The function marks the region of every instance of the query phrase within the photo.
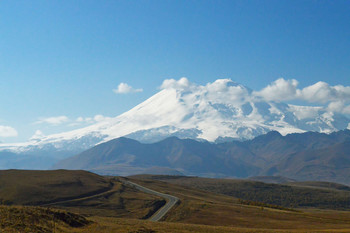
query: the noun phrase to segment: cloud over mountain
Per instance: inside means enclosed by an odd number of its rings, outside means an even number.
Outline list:
[[[185,77],[183,77],[178,80],[172,79],[165,79],[160,87],[160,89],[177,89],[182,90],[194,85],[195,84],[190,83],[188,79]]]
[[[256,91],[255,90],[254,95],[263,97],[265,100],[272,101],[278,101],[278,102],[287,100],[296,99],[298,95],[298,91],[297,87],[298,85],[298,81],[294,79],[290,80],[286,80],[282,78],[280,78],[270,84],[261,90],[260,91]]]
[[[113,89],[113,92],[117,94],[123,94],[134,93],[141,92],[144,90],[141,88],[136,89],[126,83],[123,83],[123,82],[118,85],[117,89]]]
[[[18,132],[12,127],[8,126],[0,125],[0,137],[14,137],[18,136]]]
[[[66,116],[62,115],[62,116],[49,117],[45,118],[41,118],[36,122],[34,123],[39,124],[45,123],[53,125],[59,125],[65,123],[69,121],[69,118]]]
[[[34,134],[29,140],[38,140],[44,137],[45,136],[41,130],[36,130]]]
[[[160,91],[128,111],[116,117],[106,117],[100,114],[93,117],[79,117],[73,120],[64,116],[41,119],[41,122],[56,124],[63,122],[67,124],[74,124],[83,126],[77,129],[57,134],[45,135],[35,142],[40,147],[47,144],[53,145],[57,148],[72,148],[76,151],[87,148],[101,142],[124,136],[145,142],[155,142],[170,136],[176,136],[180,138],[188,138],[211,141],[233,139],[241,140],[250,139],[273,130],[279,132],[283,135],[311,131],[328,133],[349,128],[350,118],[343,113],[348,112],[349,98],[347,93],[349,88],[345,86],[331,86],[325,83],[319,82],[304,88],[298,88],[297,80],[286,80],[282,78],[277,80],[258,91],[254,91],[243,85],[228,79],[219,79],[213,82],[202,85],[190,82],[187,78],[180,78],[179,80],[171,79],[164,80],[160,87]],[[288,100],[303,100],[305,105],[296,105],[288,104]],[[306,103],[313,102],[313,107]],[[328,97],[329,101],[325,102]]]
[[[328,104],[328,111],[344,113],[345,114],[350,114],[350,86],[346,86],[340,85],[332,86],[327,83],[320,81],[312,85],[305,87],[301,89],[298,88],[298,81],[294,79],[287,80],[280,78],[259,91],[254,91],[254,96],[261,97],[268,101],[274,101],[279,102],[291,100],[300,100],[315,104],[324,105]]]
[[[350,86],[346,86],[340,85],[332,86],[327,83],[321,81],[303,88],[298,88],[299,82],[294,79],[288,79],[280,78],[258,91],[253,91],[248,88],[234,82],[230,79],[219,79],[203,86],[191,83],[187,78],[183,77],[178,80],[172,79],[165,79],[159,89],[169,89],[195,91],[202,90],[212,97],[211,99],[220,99],[220,101],[235,102],[242,102],[261,98],[266,101],[282,102],[296,100],[319,105],[331,112],[336,112],[346,114],[350,114]]]

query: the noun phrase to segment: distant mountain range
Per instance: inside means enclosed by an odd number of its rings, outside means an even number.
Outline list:
[[[93,171],[101,174],[126,175],[148,172],[152,173],[152,168],[163,169],[162,173],[179,174],[213,177],[237,177],[266,176],[282,176],[298,180],[319,180],[350,184],[350,130],[344,130],[329,134],[311,132],[282,136],[279,132],[273,131],[244,142],[236,141],[221,143],[200,142],[195,140],[171,137],[156,143],[147,144],[126,138],[118,138],[96,146],[75,156],[63,160],[56,164],[54,168],[77,169],[83,169]]]
[[[128,111],[114,118],[108,118],[90,126],[72,131],[36,138],[23,143],[7,144],[0,144],[0,168],[47,169],[59,160],[79,153],[101,143],[120,137],[125,137],[137,140],[144,143],[154,143],[173,136],[183,139],[194,139],[198,141],[221,142],[236,140],[242,141],[251,139],[271,131],[277,131],[283,135],[294,133],[301,133],[310,131],[328,133],[346,129],[349,125],[350,121],[347,117],[338,113],[333,113],[322,107],[308,106],[299,106],[265,100],[258,96],[254,95],[253,91],[228,79],[220,79],[204,86],[187,83],[185,79],[181,81],[187,85],[178,85],[163,89],[142,103]],[[254,150],[247,152],[242,160],[254,155]],[[249,171],[243,165],[237,162],[238,168]],[[264,159],[271,155],[263,155],[257,162]],[[247,149],[241,148],[242,152]]]

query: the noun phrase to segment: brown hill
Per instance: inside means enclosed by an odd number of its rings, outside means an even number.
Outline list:
[[[3,204],[10,205],[30,205],[52,207],[63,209],[86,215],[113,216],[136,218],[143,218],[156,210],[159,206],[159,202],[164,201],[159,198],[139,191],[130,187],[125,186],[112,177],[103,177],[87,171],[58,170],[48,171],[20,170],[5,170],[0,172],[0,199]]]
[[[171,183],[176,181],[176,177],[172,176],[166,176],[167,182],[161,181],[159,176],[154,177],[146,176],[132,176],[132,181],[157,191],[174,195],[180,198],[180,203],[166,215],[165,222],[222,226],[232,227],[230,232],[279,232],[283,230],[289,232],[313,232],[317,231],[334,232],[339,231],[344,233],[344,229],[350,229],[350,215],[348,211],[309,209],[291,209],[259,202],[243,202],[234,197],[211,192],[196,188],[195,183],[201,183],[201,180],[192,180],[191,187],[184,184],[188,178],[191,181],[192,177],[182,177],[178,184]],[[159,232],[187,232],[185,231],[172,231],[168,229]],[[226,184],[227,189],[234,184]],[[207,233],[216,231],[210,231],[208,227]]]
[[[163,171],[164,174],[180,172],[185,175],[209,177],[238,177],[243,178],[255,176],[281,176],[298,180],[305,180],[328,181],[349,184],[350,168],[349,150],[350,136],[350,129],[328,134],[310,132],[283,136],[277,132],[273,131],[250,140],[242,142],[235,141],[217,144],[173,137],[161,141],[156,143],[146,144],[125,138],[119,138],[98,145],[75,156],[63,160],[56,164],[55,168],[76,169],[84,169],[106,175],[123,175],[142,174]],[[155,172],[151,169],[155,167],[159,168]]]
[[[278,164],[271,168],[274,175],[278,175],[282,174],[285,176],[292,178],[296,178],[300,180],[308,180],[335,181],[342,183],[349,184],[350,160],[350,141],[346,141],[322,149],[308,150],[295,153],[290,155]]]
[[[1,203],[6,204],[34,205],[86,196],[106,191],[111,188],[112,184],[108,179],[87,171],[77,171],[59,170],[45,171],[23,170],[0,170],[0,199]]]
[[[291,182],[284,184],[272,184],[249,180],[227,179],[218,179],[194,177],[154,175],[139,175],[131,177],[138,179],[143,179],[167,182],[167,183],[180,185],[189,188],[194,188],[205,191],[229,196],[249,201],[281,206],[289,208],[305,207],[336,209],[345,209],[350,210],[350,187],[334,183],[320,182]]]
[[[52,209],[36,207],[6,206],[0,206],[0,231],[8,233],[23,232],[34,232],[38,233],[57,232],[72,232],[78,230],[91,224],[93,221],[88,220],[84,217],[76,214],[64,211]]]

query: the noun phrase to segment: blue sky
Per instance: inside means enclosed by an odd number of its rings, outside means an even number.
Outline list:
[[[68,119],[91,118],[99,114],[106,116],[115,116],[129,109],[157,92],[164,79],[187,77],[192,83],[205,84],[220,78],[228,78],[259,91],[280,77],[298,80],[300,88],[322,81],[332,85],[350,86],[350,1],[344,1],[218,1],[165,1],[87,1],[13,1],[1,0],[0,8],[0,126],[14,128],[18,135],[13,137],[0,137],[1,142],[25,141],[38,129],[47,134],[72,129],[77,126],[49,122],[44,119],[65,115]],[[119,94],[114,91],[120,83],[126,83],[134,88],[144,90],[127,94]]]

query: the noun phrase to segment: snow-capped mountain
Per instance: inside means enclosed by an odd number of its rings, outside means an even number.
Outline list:
[[[170,136],[176,136],[180,138],[187,138],[212,141],[228,138],[241,140],[250,139],[273,130],[277,131],[284,135],[291,133],[299,133],[307,131],[312,131],[328,133],[348,128],[350,120],[343,115],[327,111],[322,107],[292,105],[279,102],[269,102],[258,96],[250,89],[229,79],[220,79],[203,86],[190,83],[185,77],[177,81],[173,80],[169,83],[164,83],[160,91],[145,101],[128,111],[116,117],[107,119],[87,127],[72,131],[37,138],[24,143],[10,144],[0,144],[0,150],[14,151],[18,153],[23,152],[34,154],[41,150],[50,151],[71,151],[78,152],[105,141],[124,136],[144,142],[155,142]]]

